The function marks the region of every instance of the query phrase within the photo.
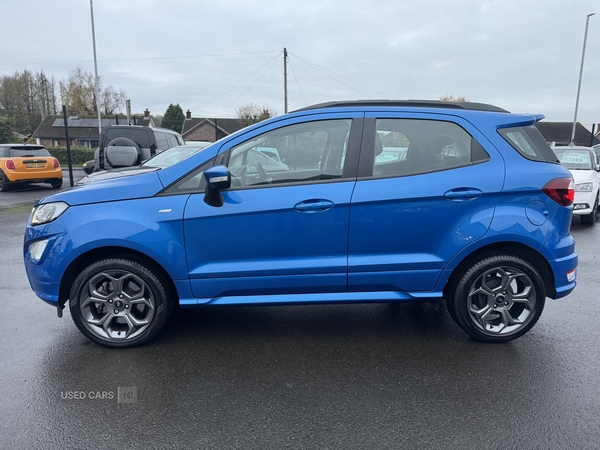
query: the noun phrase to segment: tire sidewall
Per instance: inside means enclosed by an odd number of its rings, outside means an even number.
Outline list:
[[[545,305],[545,287],[541,277],[535,268],[525,261],[517,257],[509,255],[496,255],[484,257],[470,264],[458,279],[449,297],[448,309],[453,311],[449,314],[462,329],[476,339],[487,342],[506,342],[519,337],[528,332],[537,323]],[[474,282],[482,275],[494,267],[511,267],[517,269],[527,275],[533,284],[536,291],[535,306],[532,317],[525,326],[510,334],[498,335],[487,333],[482,330],[473,323],[468,308],[467,300],[469,292]]]
[[[132,260],[117,258],[109,258],[91,264],[79,274],[72,286],[69,297],[69,306],[72,318],[81,332],[91,340],[101,345],[114,348],[126,348],[140,345],[152,339],[163,327],[169,317],[173,306],[164,283],[153,271],[146,266]],[[155,312],[150,324],[140,335],[133,339],[124,341],[108,339],[93,332],[85,323],[80,310],[81,294],[91,278],[104,271],[115,270],[115,269],[129,272],[141,278],[151,291],[154,301]]]

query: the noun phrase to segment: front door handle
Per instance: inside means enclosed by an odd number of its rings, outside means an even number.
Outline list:
[[[334,203],[328,200],[320,199],[314,199],[310,200],[307,200],[297,203],[294,207],[296,211],[301,212],[311,213],[327,211],[334,206]]]

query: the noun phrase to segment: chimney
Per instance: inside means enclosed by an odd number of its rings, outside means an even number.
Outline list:
[[[149,118],[150,114],[150,112],[147,107],[146,110],[144,112],[144,116],[145,118]]]
[[[191,111],[188,109],[186,112],[186,118],[187,120],[191,120]]]

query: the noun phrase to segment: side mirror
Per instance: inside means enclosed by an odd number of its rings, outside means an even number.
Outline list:
[[[204,172],[204,177],[207,183],[204,198],[204,202],[211,206],[218,207],[223,206],[224,201],[221,190],[228,189],[231,185],[231,175],[226,166],[220,165],[210,168]]]

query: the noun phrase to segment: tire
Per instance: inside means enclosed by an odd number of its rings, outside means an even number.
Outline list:
[[[140,146],[137,143],[130,139],[125,137],[117,137],[109,142],[106,146],[104,153],[105,157],[105,161],[112,167],[124,167],[136,165],[141,164],[142,160],[142,154]],[[135,152],[135,161],[131,164],[124,165],[118,164],[114,161],[111,160],[110,151],[110,147],[125,147],[132,148],[132,156]]]
[[[63,183],[62,177],[60,180],[53,181],[52,180],[51,185],[53,189],[58,189],[62,187]]]
[[[598,198],[596,198],[592,212],[586,215],[582,215],[580,216],[580,220],[582,224],[593,225],[596,221],[596,217],[598,210]]]
[[[545,288],[542,278],[534,267],[520,258],[509,255],[497,255],[484,257],[468,265],[453,280],[449,288],[447,304],[451,316],[462,329],[479,341],[502,343],[519,337],[528,332],[539,319],[545,304]]]
[[[9,182],[5,175],[1,172],[0,173],[0,192],[6,192],[11,190],[13,186],[11,182]]]
[[[168,321],[173,308],[173,297],[168,283],[148,265],[124,258],[109,258],[93,263],[81,272],[72,286],[69,304],[72,317],[79,330],[92,341],[104,346],[114,348],[126,348],[141,345],[153,339]]]

